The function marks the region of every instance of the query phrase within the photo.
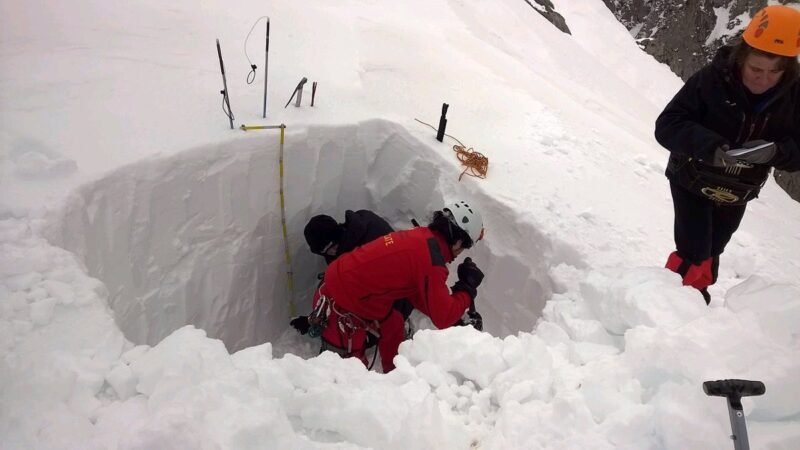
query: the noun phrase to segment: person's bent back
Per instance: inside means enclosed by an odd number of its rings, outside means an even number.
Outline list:
[[[483,237],[483,222],[480,214],[466,202],[460,201],[434,213],[433,221],[427,227],[395,232],[373,241],[337,258],[326,270],[323,285],[318,289],[312,314],[326,324],[321,336],[326,349],[335,351],[346,357],[357,357],[366,363],[364,352],[367,333],[378,337],[378,348],[385,373],[394,368],[393,359],[404,336],[402,315],[391,307],[397,298],[405,297],[421,312],[430,317],[436,327],[445,328],[454,325],[473,304],[484,275],[471,259],[467,258],[458,266],[458,280],[450,290],[447,285],[448,271],[447,264]]]
[[[456,291],[451,294],[446,283],[449,272],[446,266],[454,257],[445,240],[426,227],[395,232],[373,241],[334,261],[325,273],[325,284],[341,306],[349,311],[355,312],[365,319],[381,320],[390,313],[393,302],[398,298],[408,298],[414,307],[430,317],[437,328],[446,328],[458,321],[471,302],[471,296],[465,291]]]

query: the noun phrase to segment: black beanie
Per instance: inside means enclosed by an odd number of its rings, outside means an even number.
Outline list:
[[[309,246],[312,253],[318,254],[322,254],[322,252],[331,242],[336,243],[342,238],[343,231],[340,225],[331,217],[327,215],[316,215],[310,220],[304,229],[304,233],[306,241]]]

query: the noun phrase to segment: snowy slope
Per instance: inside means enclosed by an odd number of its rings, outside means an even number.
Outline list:
[[[770,182],[725,253],[711,309],[661,265],[671,248],[671,205],[663,171],[667,153],[651,138],[654,119],[681,81],[642,52],[601,2],[554,2],[574,33],[565,36],[522,1],[302,2],[203,2],[81,2],[66,4],[0,2],[2,18],[0,84],[0,288],[1,432],[10,448],[727,448],[728,422],[723,400],[703,396],[702,380],[732,377],[762,379],[768,394],[745,403],[754,448],[791,448],[800,445],[798,363],[800,208]],[[449,199],[466,196],[481,206],[488,237],[472,254],[487,276],[478,301],[490,333],[464,329],[421,331],[401,348],[397,371],[383,376],[330,354],[312,357],[315,343],[287,331],[288,295],[280,227],[277,131],[232,132],[222,112],[215,38],[220,37],[236,124],[286,124],[286,205],[299,309],[303,310],[319,264],[305,249],[301,229],[310,215],[369,207],[403,228]],[[461,170],[449,142],[433,141],[433,131],[413,118],[436,124],[442,101],[450,104],[448,132],[490,158],[488,179],[457,181]],[[254,21],[265,14],[271,18],[268,118],[262,120],[263,21],[253,34],[246,49],[260,71],[255,83],[248,86],[244,38]],[[298,79],[320,82],[315,105],[282,109]]]

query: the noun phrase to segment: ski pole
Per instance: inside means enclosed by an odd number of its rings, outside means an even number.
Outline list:
[[[741,397],[746,396],[759,396],[765,394],[765,385],[760,381],[754,381],[735,379],[726,379],[728,380],[707,381],[703,383],[703,390],[709,396],[719,396],[727,398],[728,408],[732,431],[731,439],[734,441],[734,450],[749,450],[749,445],[745,419],[741,402]]]
[[[223,110],[229,119],[231,129],[235,129],[234,128],[233,122],[234,118],[230,105],[228,92],[223,60],[222,58],[220,44],[219,39],[216,39],[216,45],[218,53],[224,88],[221,92],[223,96]],[[224,109],[227,104],[227,111]]]
[[[269,18],[267,18],[266,29],[265,59],[265,67],[264,74],[265,72],[264,87],[263,115],[263,119],[266,117],[267,103],[267,92],[268,70],[268,63],[269,43],[270,23]]]

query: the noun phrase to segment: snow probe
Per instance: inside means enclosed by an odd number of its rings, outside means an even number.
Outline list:
[[[703,382],[703,389],[706,394],[710,396],[715,396],[726,397],[728,401],[728,408],[732,431],[731,439],[734,441],[734,450],[749,450],[749,445],[744,414],[741,402],[741,397],[746,396],[759,396],[765,394],[765,385],[760,381],[754,381],[735,379],[725,379],[727,380],[709,381]]]
[[[233,120],[234,122],[234,116],[231,109],[230,105],[228,92],[226,78],[222,56],[221,51],[219,39],[216,39],[216,45],[218,53],[219,59],[223,82],[223,87],[224,89],[220,92],[223,96],[223,110],[229,119],[231,129],[234,129]]]
[[[303,77],[298,84],[289,100],[286,104],[285,109],[291,103],[292,99],[294,99],[296,94],[297,98],[295,105],[298,108],[301,104],[302,93],[304,84],[307,82],[307,78]]]
[[[289,290],[289,318],[296,317],[296,309],[294,300],[295,294],[294,289],[292,264],[286,223],[284,187],[284,166],[283,162],[285,133],[286,124],[274,125],[264,125],[250,126],[242,124],[239,128],[244,131],[253,130],[280,129],[279,164],[280,194],[281,220],[282,230],[284,245],[284,254],[287,267],[287,282]]]

